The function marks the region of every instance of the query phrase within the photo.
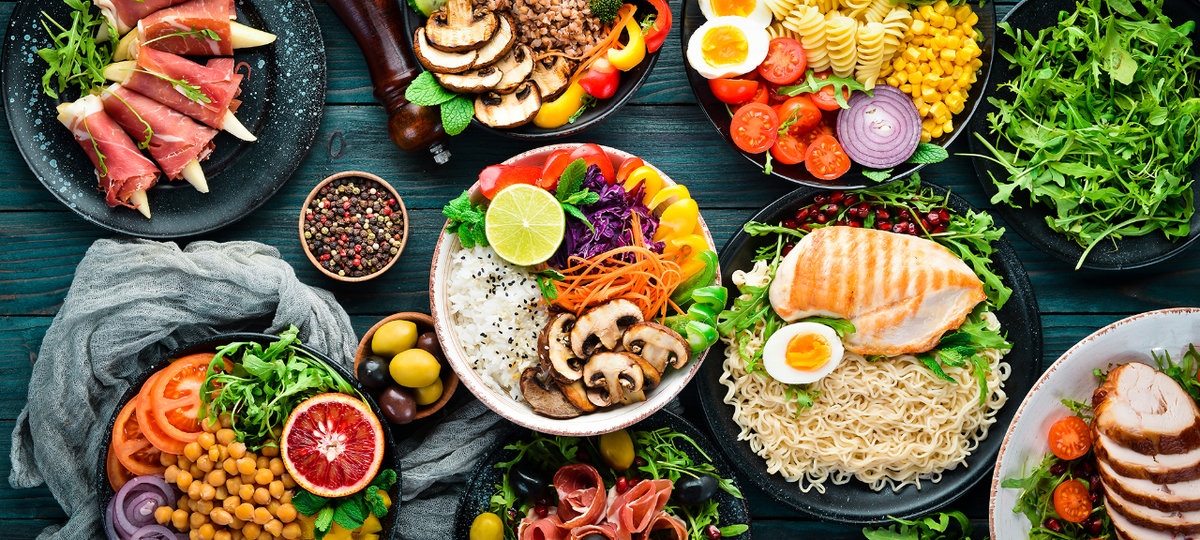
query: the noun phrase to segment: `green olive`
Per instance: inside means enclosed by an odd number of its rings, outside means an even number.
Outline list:
[[[411,321],[403,320],[397,320],[386,323],[376,330],[372,337],[371,348],[375,354],[386,357],[395,355],[407,350],[412,349],[415,345],[419,334],[416,324]]]
[[[474,520],[470,528],[469,536],[469,540],[503,540],[504,536],[504,529],[500,517],[493,513],[480,513]]]
[[[631,466],[635,458],[635,452],[633,442],[627,431],[619,430],[614,432],[605,434],[600,437],[600,451],[604,462],[617,471],[624,471]]]
[[[389,370],[392,377],[399,385],[411,388],[420,388],[432,385],[439,378],[441,366],[435,357],[428,352],[421,349],[408,349],[394,356],[389,365]]]
[[[431,384],[424,387],[416,388],[413,393],[417,404],[421,406],[432,404],[442,397],[444,389],[442,381],[439,377]]]

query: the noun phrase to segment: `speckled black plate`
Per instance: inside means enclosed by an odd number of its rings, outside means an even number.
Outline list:
[[[965,465],[944,473],[939,483],[923,482],[920,489],[910,485],[898,490],[873,491],[865,484],[855,479],[844,485],[827,484],[825,494],[801,492],[798,486],[779,475],[769,473],[764,460],[752,451],[748,442],[737,440],[741,428],[732,420],[733,408],[723,402],[727,388],[718,381],[723,372],[723,358],[709,359],[697,377],[697,388],[707,421],[719,445],[742,475],[785,506],[819,519],[854,524],[875,524],[884,522],[888,516],[908,518],[925,514],[948,505],[990,474],[1003,437],[1003,431],[1039,374],[1042,351],[1041,320],[1030,281],[1012,246],[1003,239],[997,243],[993,259],[999,274],[1013,291],[1009,301],[996,313],[1014,349],[1004,358],[1011,365],[1011,375],[1003,387],[1009,399],[998,414],[991,433],[967,459]],[[725,282],[731,284],[733,271],[750,269],[755,251],[769,242],[768,237],[751,237],[739,229],[721,251],[720,264]],[[821,189],[800,188],[772,203],[753,217],[753,221],[776,223],[812,202]],[[949,201],[950,211],[961,213],[971,208],[965,200],[951,194]],[[929,185],[939,194],[947,193],[943,188]],[[730,303],[736,296],[736,289],[730,291]],[[723,351],[723,343],[713,347]]]
[[[41,80],[46,65],[35,53],[51,42],[41,23],[43,10],[57,21],[67,21],[70,9],[60,0],[22,0],[16,7],[9,24],[0,61],[5,112],[17,146],[36,177],[62,203],[88,221],[117,232],[148,238],[176,238],[201,234],[234,223],[265,203],[286,183],[309,150],[321,122],[326,89],[325,52],[321,32],[310,5],[306,0],[236,1],[238,22],[276,34],[278,41],[268,46],[236,51],[239,73],[245,74],[237,117],[260,139],[255,143],[245,143],[224,132],[215,137],[216,150],[202,165],[209,179],[210,193],[202,195],[185,182],[162,180],[148,192],[153,219],[145,219],[138,211],[126,207],[109,208],[98,188],[93,166],[70,132],[55,119],[58,101],[43,94]],[[75,99],[78,91],[68,90],[67,99]]]
[[[492,128],[472,118],[472,126],[510,138],[542,142],[555,140],[578,134],[602,122],[634,97],[637,92],[649,77],[663,50],[661,48],[653,53],[647,53],[644,60],[631,70],[620,73],[620,83],[613,97],[600,101],[574,121],[557,128],[550,129],[538,127],[530,123],[516,128],[506,129]],[[412,41],[416,29],[425,24],[426,18],[407,5],[402,3],[403,24],[408,42],[409,50],[413,50]],[[634,17],[640,22],[647,14],[655,13],[654,7],[647,0],[625,0],[638,7]],[[414,56],[413,65],[420,67]]]
[[[766,166],[766,153],[753,154],[742,150],[734,144],[730,130],[731,110],[713,95],[707,80],[687,64],[686,55],[687,44],[692,35],[706,20],[699,8],[698,0],[684,0],[681,21],[681,45],[684,51],[685,70],[691,87],[708,119],[733,150],[740,154],[761,170]],[[985,37],[980,44],[982,66],[964,104],[964,111],[953,117],[954,126],[965,126],[982,99],[993,61],[996,15],[994,1],[985,0],[981,8],[979,1],[971,1],[970,5],[980,19],[975,28]],[[834,180],[821,180],[809,173],[804,164],[786,165],[773,161],[772,175],[805,186],[827,189],[856,189],[881,184],[862,175],[863,167],[854,163],[848,173]],[[906,178],[926,166],[922,164],[903,164],[893,169],[893,174],[885,183]],[[931,142],[947,149],[963,130],[957,129]]]
[[[456,519],[456,532],[454,538],[467,539],[472,522],[479,513],[487,511],[489,501],[501,479],[500,471],[495,468],[496,464],[513,459],[516,455],[515,451],[505,450],[505,446],[529,437],[532,432],[524,429],[518,429],[501,438],[485,458],[478,463],[460,499]],[[738,486],[738,479],[733,476],[733,471],[724,458],[700,432],[686,420],[666,410],[660,411],[628,429],[633,430],[651,430],[666,427],[693,438],[724,478],[730,478]],[[745,499],[738,499],[719,489],[716,496],[721,527],[740,523],[750,525],[750,512]],[[691,446],[686,444],[677,447],[687,452],[695,461],[705,458]],[[739,540],[750,540],[752,534],[748,531],[732,538]]]
[[[1105,241],[1097,245],[1089,254],[1081,267],[1098,270],[1128,270],[1159,263],[1182,252],[1200,237],[1200,213],[1196,213],[1190,221],[1191,231],[1186,238],[1171,242],[1158,232],[1146,236],[1125,238],[1115,243]],[[1045,221],[1051,210],[1041,205],[1032,205],[1022,193],[1014,192],[1014,201],[1022,207],[998,205],[995,210],[1009,225],[1032,244],[1054,257],[1074,266],[1083,254],[1084,248],[1065,236],[1051,229]],[[1059,11],[1074,11],[1076,0],[1025,0],[1012,9],[1004,20],[1017,29],[1036,31],[1057,23]],[[987,116],[999,110],[989,102],[984,102],[970,123],[972,133],[968,138],[972,154],[991,156],[989,152],[973,133],[978,133],[994,144]],[[978,157],[971,158],[984,191],[991,197],[998,193],[992,178],[1008,178],[1005,169],[992,161]],[[1200,0],[1165,0],[1164,11],[1176,25],[1190,19],[1200,23]],[[987,96],[1002,100],[1012,100],[1011,90],[998,87],[1016,75],[1006,60],[999,59],[988,82]],[[1194,195],[1200,200],[1200,159],[1191,168]],[[1013,40],[1001,32],[997,36],[998,50],[1009,51],[1016,49]],[[1200,42],[1200,30],[1193,29],[1192,39]],[[999,149],[1012,151],[1012,146],[1002,142]]]
[[[153,375],[170,364],[171,360],[192,354],[215,351],[220,346],[235,342],[252,341],[266,346],[278,340],[277,336],[254,333],[229,333],[217,335],[196,344],[182,347],[164,356],[162,361],[139,375],[118,402],[120,404],[113,412],[107,423],[108,428],[103,436],[100,454],[97,459],[95,479],[101,516],[105,514],[108,503],[115,494],[107,479],[106,466],[107,451],[111,443],[113,427],[122,407],[136,397],[144,383]],[[391,468],[397,472],[397,481],[388,492],[393,504],[387,516],[380,521],[384,527],[380,538],[393,539],[402,538],[399,529],[399,509],[401,502],[401,480],[400,457],[395,450],[395,445],[389,422],[381,421],[384,437],[385,452],[381,469]],[[367,403],[378,419],[383,417],[382,412],[374,399],[349,370],[322,353],[301,344],[298,348],[331,367],[365,397]]]

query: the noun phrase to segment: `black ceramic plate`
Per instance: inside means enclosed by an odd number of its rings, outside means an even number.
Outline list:
[[[475,468],[465,490],[461,496],[457,512],[455,538],[465,539],[469,537],[470,526],[477,515],[487,510],[491,496],[495,493],[495,487],[502,479],[496,464],[513,459],[516,453],[503,447],[528,437],[532,432],[522,429],[512,432],[498,441],[486,457]],[[633,430],[651,430],[667,427],[694,439],[723,477],[732,479],[736,487],[738,480],[733,475],[733,471],[724,458],[700,432],[686,420],[666,410],[662,410],[628,429]],[[750,512],[745,499],[738,499],[719,489],[716,496],[718,504],[721,527],[737,524],[750,524]],[[696,461],[703,460],[703,456],[692,447],[686,444],[676,446],[684,450]],[[752,534],[748,531],[733,538],[740,540],[749,540]]]
[[[224,132],[215,137],[216,151],[202,164],[210,183],[210,194],[199,193],[184,181],[171,182],[163,179],[148,192],[153,219],[146,219],[133,208],[109,208],[98,190],[94,167],[72,136],[56,119],[55,106],[60,102],[44,94],[40,83],[46,65],[35,53],[51,41],[41,25],[43,11],[58,21],[69,21],[69,8],[60,0],[21,0],[12,15],[0,60],[5,110],[17,147],[37,178],[62,203],[88,221],[117,232],[148,238],[175,238],[201,234],[234,223],[262,205],[286,183],[309,150],[321,122],[326,89],[325,51],[320,29],[308,2],[287,2],[236,0],[238,21],[278,35],[274,45],[237,51],[238,71],[245,75],[237,117],[260,139],[255,143],[245,143]],[[78,91],[68,90],[67,99],[75,99]]]
[[[1041,322],[1030,281],[1014,250],[1003,238],[997,244],[994,259],[998,272],[1013,292],[1003,309],[996,313],[1009,340],[1015,346],[1005,359],[1013,369],[1004,387],[1009,400],[998,414],[992,432],[966,460],[966,465],[944,473],[939,483],[923,482],[920,489],[910,485],[895,492],[889,489],[876,492],[857,479],[840,486],[827,483],[825,494],[801,492],[797,485],[767,471],[765,461],[752,451],[748,443],[738,440],[740,429],[732,419],[733,409],[723,401],[727,388],[718,381],[723,372],[722,361],[706,361],[697,379],[700,398],[708,423],[722,449],[743,475],[779,502],[797,511],[825,520],[857,524],[881,523],[889,516],[909,518],[927,513],[950,504],[989,474],[1003,438],[1002,428],[1006,426],[1039,374],[1042,349]],[[733,271],[750,269],[755,250],[769,242],[766,237],[752,237],[739,230],[721,251],[720,263],[725,283],[731,283]],[[753,217],[753,221],[776,223],[812,202],[819,189],[801,188],[777,200]],[[950,210],[960,214],[971,208],[963,199],[951,194],[949,201]],[[929,185],[940,195],[947,190]],[[731,291],[731,303],[737,291]]]
[[[515,139],[545,141],[554,140],[577,134],[599,124],[634,97],[637,92],[649,77],[662,52],[661,48],[653,53],[648,53],[643,61],[631,70],[620,73],[620,83],[614,96],[601,101],[578,117],[575,121],[553,129],[540,128],[530,123],[513,129],[501,129],[490,127],[473,118],[471,124],[490,132]],[[417,28],[425,24],[426,18],[406,5],[401,5],[408,44],[408,50],[412,51],[412,39]],[[634,16],[639,22],[648,14],[655,13],[655,9],[647,0],[625,0],[638,8]],[[413,65],[421,66],[413,57]]]
[[[247,341],[258,342],[265,346],[278,340],[276,336],[254,333],[230,333],[217,335],[202,342],[180,348],[164,356],[161,362],[140,374],[121,398],[107,423],[108,428],[103,436],[100,453],[97,459],[95,479],[101,516],[105,514],[106,508],[114,493],[107,479],[106,466],[107,451],[111,443],[113,426],[123,406],[136,397],[144,383],[155,373],[169,365],[171,360],[191,354],[216,351],[219,346],[235,342]],[[384,435],[385,452],[381,469],[390,468],[397,472],[397,481],[388,492],[393,504],[388,515],[382,520],[383,530],[380,534],[381,538],[399,539],[399,508],[401,501],[400,457],[395,450],[395,445],[389,422],[380,421]],[[349,370],[320,352],[303,345],[297,347],[330,366],[353,386],[364,398],[378,419],[384,418],[376,402]]]
[[[1123,239],[1115,243],[1105,241],[1097,245],[1082,264],[1083,268],[1102,270],[1125,270],[1143,267],[1161,262],[1182,252],[1200,237],[1200,212],[1191,218],[1191,232],[1187,238],[1169,242],[1161,233]],[[1032,205],[1019,193],[1014,193],[1014,199],[1021,207],[998,205],[994,211],[1029,242],[1054,257],[1074,266],[1083,254],[1084,248],[1049,227],[1044,221],[1051,211],[1040,205]],[[1017,29],[1036,31],[1057,23],[1059,11],[1075,9],[1076,0],[1024,0],[1003,19]],[[994,105],[984,102],[971,120],[972,136],[968,137],[972,154],[991,156],[990,151],[973,135],[977,133],[994,143],[987,116],[998,111]],[[1189,19],[1200,23],[1200,0],[1165,0],[1164,10],[1176,26]],[[990,197],[998,193],[992,178],[1008,178],[1004,167],[986,159],[973,157],[973,164],[984,190]],[[1001,58],[996,64],[989,80],[986,95],[1001,100],[1010,100],[1013,94],[1008,90],[998,86],[1012,79],[1016,72]],[[999,32],[996,41],[999,51],[1010,51],[1016,49],[1013,40]],[[1200,160],[1190,168],[1194,179],[1193,192],[1200,198]],[[1200,41],[1200,30],[1193,30],[1192,39]],[[1001,150],[1012,151],[1011,145],[1000,145]]]
[[[730,109],[715,97],[709,88],[708,80],[687,64],[686,53],[688,42],[692,35],[706,20],[699,8],[698,0],[684,0],[681,24],[681,45],[684,51],[685,70],[690,84],[705,115],[731,148],[761,169],[766,165],[766,153],[754,154],[743,151],[733,143],[730,130]],[[983,63],[964,105],[964,111],[953,118],[955,127],[965,125],[981,101],[982,91],[986,84],[992,64],[996,14],[994,1],[986,0],[982,7],[975,0],[969,4],[979,17],[976,28],[985,38],[979,45],[982,52],[980,59]],[[785,165],[772,161],[772,175],[805,186],[827,189],[856,189],[880,184],[862,175],[863,167],[854,163],[848,173],[834,180],[821,180],[809,173],[803,164]],[[903,164],[893,169],[894,173],[885,183],[908,177],[923,168],[924,164]],[[960,135],[962,129],[957,129],[930,142],[946,148]]]

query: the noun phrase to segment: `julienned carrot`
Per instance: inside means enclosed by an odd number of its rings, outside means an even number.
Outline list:
[[[617,18],[611,26],[608,34],[584,55],[584,60],[576,70],[570,82],[575,84],[592,64],[601,57],[607,55],[607,51],[616,43],[623,31],[626,22],[633,17],[636,11],[636,6],[626,3],[619,9]]]

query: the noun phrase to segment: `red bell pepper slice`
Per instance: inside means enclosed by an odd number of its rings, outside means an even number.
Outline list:
[[[524,184],[537,185],[542,176],[542,167],[524,166],[493,165],[486,168],[478,174],[481,193],[490,200],[503,189],[516,184]]]
[[[620,82],[619,70],[606,58],[601,57],[595,61],[580,78],[578,82],[588,94],[598,99],[609,99],[615,94]]]
[[[666,0],[649,0],[657,11],[655,21],[651,28],[645,31],[643,35],[648,53],[652,53],[658,50],[661,46],[670,32],[672,24],[672,12]]]

